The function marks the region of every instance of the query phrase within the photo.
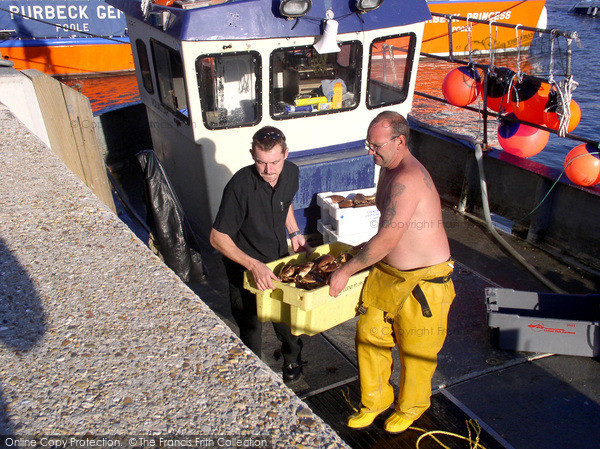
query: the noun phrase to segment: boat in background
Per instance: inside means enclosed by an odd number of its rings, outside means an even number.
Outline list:
[[[36,69],[50,75],[66,75],[91,76],[121,73],[134,70],[134,65],[125,17],[122,12],[101,0],[0,0],[0,29],[3,34],[3,39],[0,43],[0,52],[4,60],[13,63],[16,70]]]
[[[452,50],[454,55],[468,55],[470,46],[473,53],[488,53],[492,47],[497,52],[516,52],[519,46],[522,50],[528,49],[535,33],[531,31],[520,31],[518,36],[514,29],[499,27],[492,27],[486,24],[457,20],[453,22],[450,33],[447,20],[438,14],[458,16],[478,20],[493,20],[499,23],[514,24],[519,24],[525,27],[540,28],[546,28],[547,22],[547,12],[545,6],[545,0],[492,0],[478,1],[428,0],[428,5],[433,17],[425,23],[422,52],[444,56],[448,55],[450,34],[452,41]]]
[[[36,69],[50,75],[60,75],[93,76],[133,71],[134,65],[124,13],[100,0],[0,0],[0,30],[3,34],[0,43],[0,52],[4,60],[12,62],[17,70]],[[434,16],[425,25],[422,52],[440,55],[448,55],[449,36],[447,19],[434,14],[449,14],[480,20],[495,19],[499,22],[517,24],[529,27],[546,28],[545,0],[531,0],[519,1],[509,0],[461,1],[445,0],[441,1],[428,1],[428,5]],[[490,52],[490,41],[497,52],[517,51],[517,44],[523,49],[527,49],[533,37],[533,31],[523,32],[518,41],[514,30],[500,27],[491,35],[489,26],[474,23],[468,24],[457,20],[452,26],[452,47],[455,55],[468,55],[470,38],[472,51],[476,53]],[[159,0],[154,3],[170,6],[171,1]],[[472,29],[471,34],[467,31],[470,24]]]
[[[593,17],[600,16],[600,1],[596,0],[583,0],[576,4],[568,11],[575,14],[588,15]]]

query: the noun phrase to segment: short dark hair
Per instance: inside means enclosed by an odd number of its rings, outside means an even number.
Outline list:
[[[257,147],[263,151],[269,151],[278,144],[281,146],[283,154],[287,149],[286,138],[282,131],[272,126],[265,126],[256,132],[253,137],[251,146],[253,153]]]
[[[391,127],[392,131],[391,136],[398,137],[402,135],[406,136],[406,144],[408,145],[410,134],[410,129],[407,120],[400,114],[394,111],[383,111],[376,116],[372,121],[369,126],[369,128],[381,122],[387,122],[388,125],[383,124],[384,127]]]

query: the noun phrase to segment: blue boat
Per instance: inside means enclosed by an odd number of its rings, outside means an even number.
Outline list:
[[[0,41],[0,52],[5,61],[13,64],[17,70],[36,69],[51,75],[69,75],[86,76],[125,72],[134,70],[124,13],[100,0],[0,0],[0,30],[4,38]]]

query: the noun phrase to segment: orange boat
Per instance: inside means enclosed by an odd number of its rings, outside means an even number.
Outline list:
[[[36,69],[50,75],[72,75],[83,76],[113,74],[134,70],[134,64],[125,18],[122,12],[100,0],[0,0],[0,28],[2,35],[0,42],[0,51],[4,60],[4,65],[12,63],[17,70]]]
[[[428,1],[428,5],[432,13],[452,15],[479,20],[492,20],[499,23],[518,24],[528,27],[545,28],[547,23],[545,0],[532,0],[510,1],[505,0],[469,1]],[[465,20],[452,19],[452,50],[454,55],[468,55],[470,42],[472,53],[488,53],[491,47],[500,52],[507,52],[516,51],[519,45],[523,50],[529,48],[534,32],[522,30],[517,32],[513,29],[501,27],[497,27]],[[449,35],[448,22],[445,18],[434,15],[431,20],[425,23],[422,52],[445,56],[449,54]]]
[[[0,29],[9,37],[0,41],[0,50],[3,59],[11,61],[18,70],[33,68],[51,75],[73,75],[82,76],[133,71],[134,63],[124,17],[120,11],[101,0],[0,0]],[[546,19],[545,0],[497,1],[459,1],[428,1],[431,13],[450,14],[480,20],[492,19],[500,22],[544,28]],[[489,52],[491,41],[497,51],[515,51],[517,47],[517,35],[513,29],[492,26],[492,34],[489,25],[452,19],[452,44],[454,55],[468,55],[470,37],[472,52]],[[435,16],[425,24],[422,52],[446,56],[449,52],[448,23],[444,17]],[[528,48],[534,34],[530,31],[520,31],[519,42],[521,48]]]

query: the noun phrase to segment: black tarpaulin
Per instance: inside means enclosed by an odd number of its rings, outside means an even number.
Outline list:
[[[173,270],[184,282],[192,282],[202,280],[205,275],[205,268],[202,261],[201,248],[206,246],[201,239],[193,230],[187,218],[172,186],[156,154],[151,150],[143,150],[136,155],[143,171],[145,183],[144,195],[147,211],[147,223],[151,230],[154,243],[167,266]]]

